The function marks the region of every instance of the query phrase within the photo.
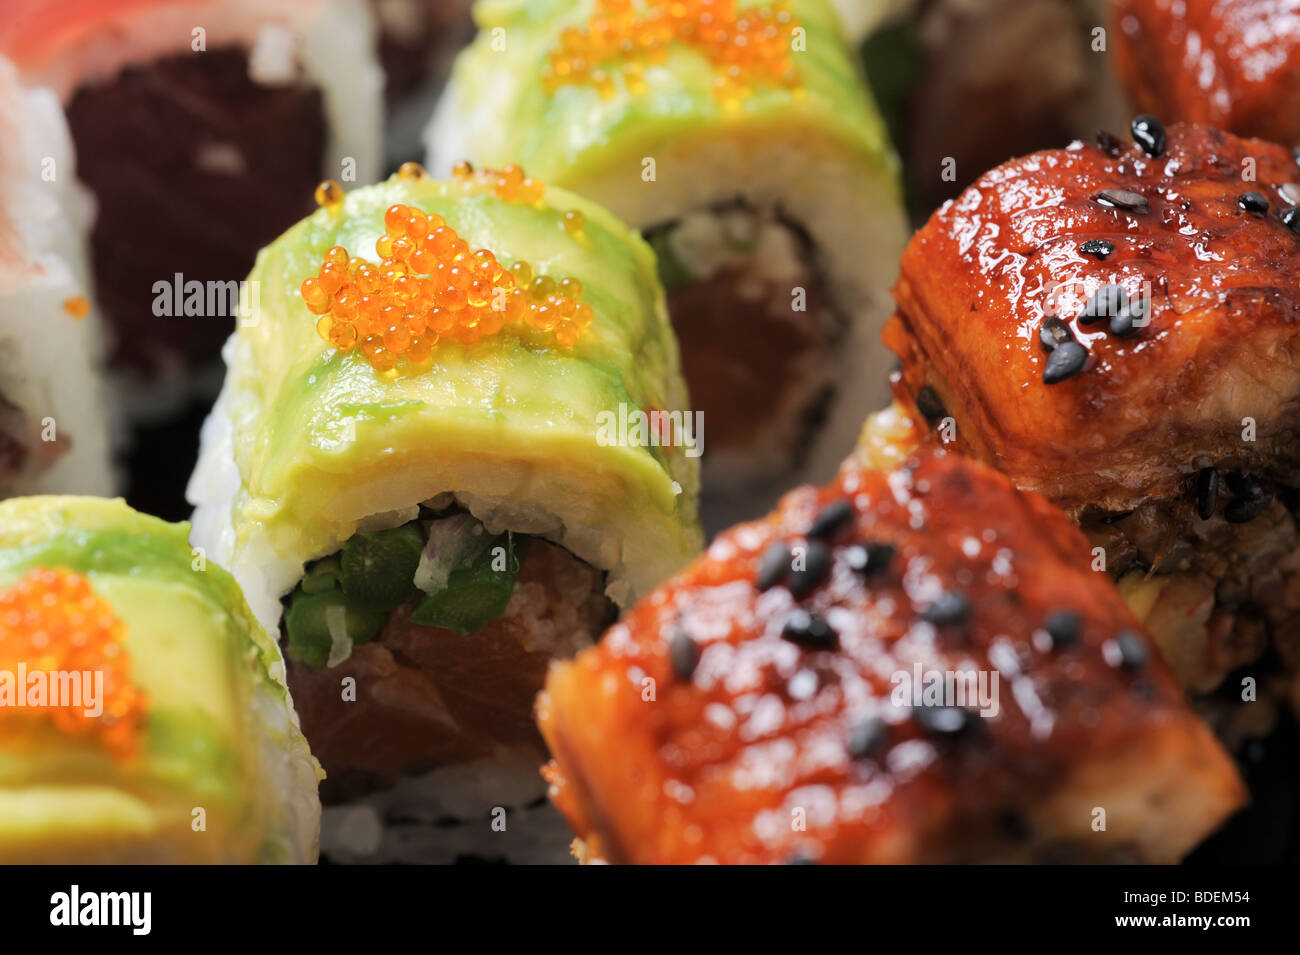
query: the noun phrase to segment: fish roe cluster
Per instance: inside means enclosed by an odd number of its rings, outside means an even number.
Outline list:
[[[722,93],[740,93],[760,82],[770,82],[793,87],[799,80],[791,58],[792,32],[798,25],[792,13],[781,4],[740,9],[735,0],[597,0],[593,13],[583,25],[564,28],[543,69],[543,81],[551,92],[563,85],[594,86],[605,99],[614,95],[617,75],[634,92],[641,88],[645,63],[661,60],[671,44],[677,43],[701,52],[718,72],[713,84]]]
[[[79,701],[56,698],[53,691],[60,682],[47,678],[45,706],[28,699],[25,706],[0,706],[0,725],[24,721],[48,720],[58,731],[70,735],[95,734],[114,755],[127,756],[135,749],[139,727],[146,710],[146,697],[129,680],[129,660],[121,643],[126,629],[108,602],[94,592],[86,578],[63,568],[35,568],[0,594],[0,669],[15,674],[21,662],[29,677],[39,671],[49,675],[79,673],[83,682],[88,671],[102,672],[102,711],[97,717],[85,713],[91,702],[84,690]],[[30,686],[16,686],[14,691],[31,696]]]
[[[385,211],[385,232],[376,242],[379,264],[351,256],[342,246],[330,248],[317,275],[303,281],[300,292],[308,309],[318,317],[317,332],[340,352],[358,348],[376,371],[391,372],[401,360],[418,366],[428,361],[436,344],[452,339],[470,345],[516,324],[551,334],[560,346],[572,347],[595,318],[590,305],[579,300],[583,290],[579,279],[535,275],[529,262],[519,259],[506,267],[487,249],[473,250],[441,216],[398,203]]]
[[[540,181],[526,175],[520,165],[510,164],[500,170],[476,169],[466,160],[454,166],[453,175],[458,182],[475,192],[490,192],[502,201],[529,204],[540,202],[545,190]]]

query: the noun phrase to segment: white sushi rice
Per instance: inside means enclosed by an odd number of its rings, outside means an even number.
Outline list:
[[[76,319],[64,305],[77,296],[91,300],[85,242],[93,212],[93,201],[76,179],[71,140],[59,103],[51,90],[22,88],[12,64],[0,57],[0,396],[20,410],[34,442],[55,438],[57,456],[47,468],[36,462],[1,491],[10,494],[55,493],[112,494],[116,483],[111,465],[107,407],[102,381],[99,315],[92,305],[90,315]],[[32,458],[48,458],[37,450]]]

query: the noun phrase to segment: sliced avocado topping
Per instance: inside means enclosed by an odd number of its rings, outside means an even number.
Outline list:
[[[418,525],[413,522],[406,525],[374,534],[357,534],[347,541],[341,555],[341,583],[343,591],[353,602],[367,609],[382,612],[392,611],[415,593],[413,578],[419,564],[423,543]]]
[[[444,588],[423,598],[411,615],[412,622],[448,629],[462,635],[474,632],[504,614],[531,541],[530,537],[508,533],[485,539],[486,546],[477,549],[470,559],[451,573]]]

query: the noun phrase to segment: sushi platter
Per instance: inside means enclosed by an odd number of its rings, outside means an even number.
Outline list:
[[[1282,0],[0,0],[0,864],[1048,864],[1296,863],[1300,852],[1300,2]]]

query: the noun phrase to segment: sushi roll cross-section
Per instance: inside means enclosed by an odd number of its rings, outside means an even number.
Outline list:
[[[1004,472],[1020,486],[1041,493],[1074,516],[1132,599],[1183,685],[1199,693],[1212,691],[1237,669],[1249,666],[1262,703],[1249,709],[1262,718],[1265,697],[1293,695],[1300,658],[1300,541],[1296,529],[1300,444],[1296,412],[1300,396],[1300,213],[1292,191],[1300,169],[1289,149],[1199,126],[1170,125],[1144,115],[1133,120],[1134,144],[1114,139],[1033,154],[995,168],[932,217],[904,252],[896,295],[899,309],[885,336],[902,361],[900,394],[945,440]],[[1241,701],[1243,683],[1234,677],[1223,689]]]
[[[257,250],[311,209],[310,190],[323,176],[370,182],[380,175],[383,79],[374,53],[374,25],[362,0],[7,0],[0,7],[0,52],[14,60],[25,84],[52,88],[63,102],[75,147],[78,174],[94,195],[99,210],[91,236],[94,281],[110,326],[112,363],[135,386],[129,411],[151,419],[213,379],[195,372],[214,364],[241,306],[227,290],[247,274]],[[174,306],[189,294],[190,282],[208,286],[201,308]]]
[[[909,863],[1098,860],[1176,861],[1242,803],[1244,794],[1233,764],[1189,707],[1172,675],[1109,579],[1091,568],[1087,541],[1058,510],[976,462],[927,446],[888,472],[848,465],[829,486],[796,488],[768,518],[734,527],[714,540],[705,555],[646,597],[592,649],[553,667],[538,706],[539,723],[553,753],[551,794],[579,836],[575,851],[587,861],[638,863]]]
[[[109,419],[102,380],[100,319],[90,288],[85,246],[92,202],[77,181],[68,128],[51,91],[23,87],[12,64],[0,56],[0,497],[28,493],[112,493],[116,483],[110,460]]]
[[[328,774],[322,794],[341,820],[367,820],[369,843],[341,823],[342,853],[353,858],[428,858],[423,851],[454,854],[455,832],[403,832],[403,819],[454,816],[475,824],[492,805],[518,809],[544,793],[535,771],[545,754],[530,713],[549,660],[591,644],[629,601],[684,564],[701,546],[695,511],[699,464],[682,441],[690,412],[650,248],[603,209],[513,169],[440,183],[412,163],[386,182],[344,195],[323,187],[324,206],[264,250],[250,279],[262,284],[261,315],[231,338],[225,391],[206,427],[204,450],[189,490],[196,510],[194,539],[230,565],[268,628],[278,630],[304,731]],[[504,780],[479,804],[461,795],[485,779]],[[486,820],[478,832],[487,853],[496,852]]]
[[[315,862],[319,824],[316,767],[292,710],[278,653],[229,575],[190,547],[185,527],[135,513],[119,500],[54,496],[11,499],[0,504],[0,861],[8,863],[188,863]]]
[[[596,0],[528,0],[477,5],[478,38],[460,57],[428,132],[430,169],[442,174],[463,160],[496,168],[517,162],[541,179],[599,201],[647,237],[656,252],[692,400],[705,419],[704,514],[709,531],[762,511],[801,473],[828,479],[850,446],[863,415],[884,398],[888,360],[877,339],[905,230],[894,154],[837,16],[823,0],[779,0],[773,4]]]

